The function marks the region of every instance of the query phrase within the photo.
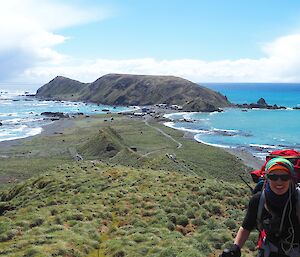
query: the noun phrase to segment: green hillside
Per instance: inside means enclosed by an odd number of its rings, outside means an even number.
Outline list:
[[[115,105],[150,105],[164,103],[172,105],[179,105],[183,106],[184,110],[193,111],[214,111],[221,107],[231,106],[229,101],[221,94],[182,78],[171,76],[130,75],[126,74],[108,74],[89,84],[84,84],[67,78],[57,77],[45,85],[38,89],[36,96],[42,98],[60,100],[73,100],[91,102],[102,104]]]
[[[238,174],[245,174],[248,170],[237,158],[219,149],[201,144],[184,138],[182,133],[155,123],[148,126],[141,120],[134,120],[114,114],[112,120],[107,116],[99,115],[88,118],[79,118],[74,121],[74,126],[63,132],[37,136],[18,145],[0,149],[1,157],[5,154],[7,158],[0,158],[0,180],[2,189],[0,193],[0,256],[15,257],[27,256],[46,257],[50,256],[81,257],[159,256],[163,257],[176,256],[183,257],[211,256],[218,253],[230,242],[242,219],[245,206],[250,196],[247,186],[235,180]],[[256,235],[246,244],[246,254],[252,255],[255,247]],[[154,128],[160,128],[176,141],[171,140]],[[83,160],[76,161],[76,155],[82,156]],[[7,173],[11,174],[10,183],[6,179]],[[179,148],[175,141],[183,145]],[[176,156],[173,160],[170,155]]]
[[[111,127],[106,127],[102,129],[101,129],[94,135],[86,140],[86,141],[82,146],[78,147],[78,151],[84,155],[85,156],[91,156],[95,158],[99,157],[104,158],[109,158],[113,157],[117,154],[124,148],[126,148],[126,146],[123,141],[119,134],[114,131]]]
[[[225,246],[232,238],[230,230],[236,229],[241,219],[243,209],[249,194],[246,188],[242,186],[186,174],[181,174],[172,172],[127,168],[123,166],[113,166],[102,163],[83,162],[77,165],[64,165],[46,174],[35,177],[2,194],[0,211],[7,210],[0,218],[0,256],[42,256],[138,256],[207,256]],[[247,246],[253,249],[253,242]]]
[[[53,97],[53,93],[54,91],[56,95],[58,95],[63,99],[69,98],[70,100],[80,98],[80,92],[85,89],[88,85],[89,84],[84,83],[64,77],[60,76],[58,76],[51,81],[47,84],[51,84],[51,87],[47,86],[42,87],[38,90],[37,95],[41,95],[46,98],[51,98]]]

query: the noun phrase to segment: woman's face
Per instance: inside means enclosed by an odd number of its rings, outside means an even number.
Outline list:
[[[268,180],[271,190],[278,195],[281,195],[287,192],[289,188],[290,180],[284,181],[280,179],[275,180],[271,180],[269,177]],[[287,174],[287,172],[278,170],[275,170],[274,172],[273,170],[271,174],[282,175]]]

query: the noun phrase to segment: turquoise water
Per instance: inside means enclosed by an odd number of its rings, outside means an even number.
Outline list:
[[[276,104],[288,107],[293,107],[300,106],[300,84],[294,83],[230,83],[209,83],[205,84],[205,83],[201,85],[203,85],[221,93],[227,96],[230,101],[234,103],[240,104],[245,103],[256,103],[259,98],[264,98],[268,104],[272,105]]]
[[[255,155],[263,158],[269,152],[276,149],[284,149],[291,148],[300,150],[300,110],[293,110],[291,107],[286,110],[254,110],[242,111],[241,109],[229,108],[223,112],[207,113],[195,113],[189,114],[185,113],[174,115],[168,115],[173,121],[165,124],[168,126],[175,128],[192,132],[197,141],[221,147],[232,148],[241,148],[249,150]],[[275,104],[289,107],[300,106],[300,84],[209,84],[207,86],[226,95],[231,102],[238,103],[249,103],[256,102],[261,97],[265,98],[268,104]],[[184,119],[192,122],[182,121]]]
[[[290,108],[286,110],[249,110],[246,112],[239,109],[226,109],[220,113],[183,113],[168,115],[173,121],[165,124],[176,129],[186,130],[192,132],[196,140],[221,147],[240,148],[246,149],[250,151],[255,155],[262,157],[268,152],[277,149],[292,148],[300,150],[300,110],[293,110]],[[40,101],[29,97],[20,96],[25,91],[9,92],[0,89],[0,121],[3,125],[0,128],[0,141],[9,140],[35,135],[41,132],[43,126],[52,122],[43,118],[40,114],[46,111],[70,113],[82,112],[86,114],[92,114],[103,113],[101,109],[108,109],[112,112],[117,112],[129,109],[124,107],[100,106],[93,104],[70,102]],[[289,107],[300,106],[300,84],[228,84],[205,84],[209,87],[226,95],[231,102],[236,103],[250,103],[255,102],[261,97],[265,98],[268,104],[275,104]],[[186,121],[182,121],[185,117]]]
[[[10,92],[5,90],[0,90],[0,122],[3,124],[0,127],[0,141],[11,140],[35,135],[41,133],[43,126],[53,122],[40,114],[43,112],[61,112],[71,114],[80,112],[91,115],[92,114],[107,113],[101,110],[106,109],[113,113],[129,110],[125,107],[117,107],[101,105],[80,103],[81,102],[69,102],[65,101],[61,102],[57,101],[42,101],[31,97],[21,96],[25,91],[14,91]]]

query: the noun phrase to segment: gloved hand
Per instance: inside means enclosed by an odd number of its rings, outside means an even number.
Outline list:
[[[224,252],[223,250],[222,254],[219,255],[219,257],[240,257],[241,255],[240,247],[239,246],[234,244],[230,249],[224,249]]]

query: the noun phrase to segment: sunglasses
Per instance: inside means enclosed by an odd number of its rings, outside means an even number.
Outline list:
[[[290,180],[290,175],[288,174],[280,174],[282,175],[274,174],[268,174],[267,177],[269,179],[272,181],[277,181],[279,179],[282,181],[286,181]]]

